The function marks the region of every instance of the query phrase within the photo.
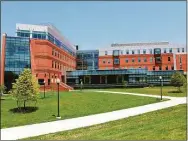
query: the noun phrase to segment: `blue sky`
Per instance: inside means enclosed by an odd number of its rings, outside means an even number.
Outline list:
[[[62,33],[65,36],[74,44],[78,44],[81,49],[94,49],[98,48],[103,47],[114,42],[119,43],[142,42],[163,41],[167,41],[175,43],[186,43],[186,2],[172,2],[174,1],[162,2],[158,1],[154,2],[142,1],[144,2],[132,2],[128,1],[120,2],[110,1],[96,2],[98,1],[88,2],[84,1],[80,2],[68,2],[64,1],[60,2],[45,2],[29,1],[27,2],[2,2],[1,5],[2,7],[1,32],[10,35],[15,35],[15,31],[16,23],[36,24],[45,23],[49,22],[54,24]]]

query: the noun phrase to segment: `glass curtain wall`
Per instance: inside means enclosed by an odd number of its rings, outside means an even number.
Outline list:
[[[7,88],[10,89],[12,86],[12,82],[14,82],[17,77],[18,79],[18,75],[22,72],[24,68],[31,68],[30,53],[30,42],[29,38],[13,37],[6,37],[5,57],[5,79],[4,81]]]

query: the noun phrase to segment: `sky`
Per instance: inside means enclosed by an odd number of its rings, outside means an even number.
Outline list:
[[[16,27],[16,23],[32,24],[51,23],[56,26],[67,39],[73,44],[79,45],[79,49],[96,49],[107,46],[113,43],[122,43],[145,42],[149,42],[168,41],[173,43],[186,44],[186,1],[165,1],[167,2],[159,1],[155,1],[151,2],[147,1],[140,2],[136,1],[132,2],[128,1],[105,1],[101,2],[97,1],[75,1],[70,2],[66,1],[46,2],[29,1],[21,2],[12,2],[14,1],[7,2],[3,1],[1,4],[1,33],[7,33],[8,36],[15,36]]]

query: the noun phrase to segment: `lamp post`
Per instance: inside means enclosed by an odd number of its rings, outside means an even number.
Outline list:
[[[80,86],[82,92],[83,83],[81,78],[80,80]]]
[[[45,97],[45,80],[44,82],[44,99]]]
[[[58,88],[58,114],[56,118],[59,119],[61,119],[59,111],[59,87],[60,79],[58,78],[57,77],[56,81]]]
[[[162,76],[159,76],[161,88],[161,101],[162,99]]]

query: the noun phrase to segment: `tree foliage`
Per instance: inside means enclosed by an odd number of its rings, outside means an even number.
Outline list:
[[[4,85],[0,85],[0,95],[3,95],[4,94],[6,90],[6,86]]]
[[[180,90],[181,86],[182,86],[186,84],[186,79],[183,74],[179,73],[181,72],[176,72],[172,75],[171,80],[171,85],[178,88],[178,91],[181,92],[181,88]]]
[[[36,76],[33,76],[30,69],[24,69],[24,70],[20,75],[18,79],[17,78],[15,83],[13,83],[12,91],[11,89],[10,94],[12,94],[14,98],[17,102],[18,109],[21,106],[19,105],[23,103],[24,110],[26,106],[26,102],[29,101],[35,101],[36,103],[37,99],[37,95],[38,96],[40,91],[39,90],[39,85],[35,77]]]
[[[122,84],[124,88],[126,88],[128,83],[126,82],[128,81],[122,81]]]

